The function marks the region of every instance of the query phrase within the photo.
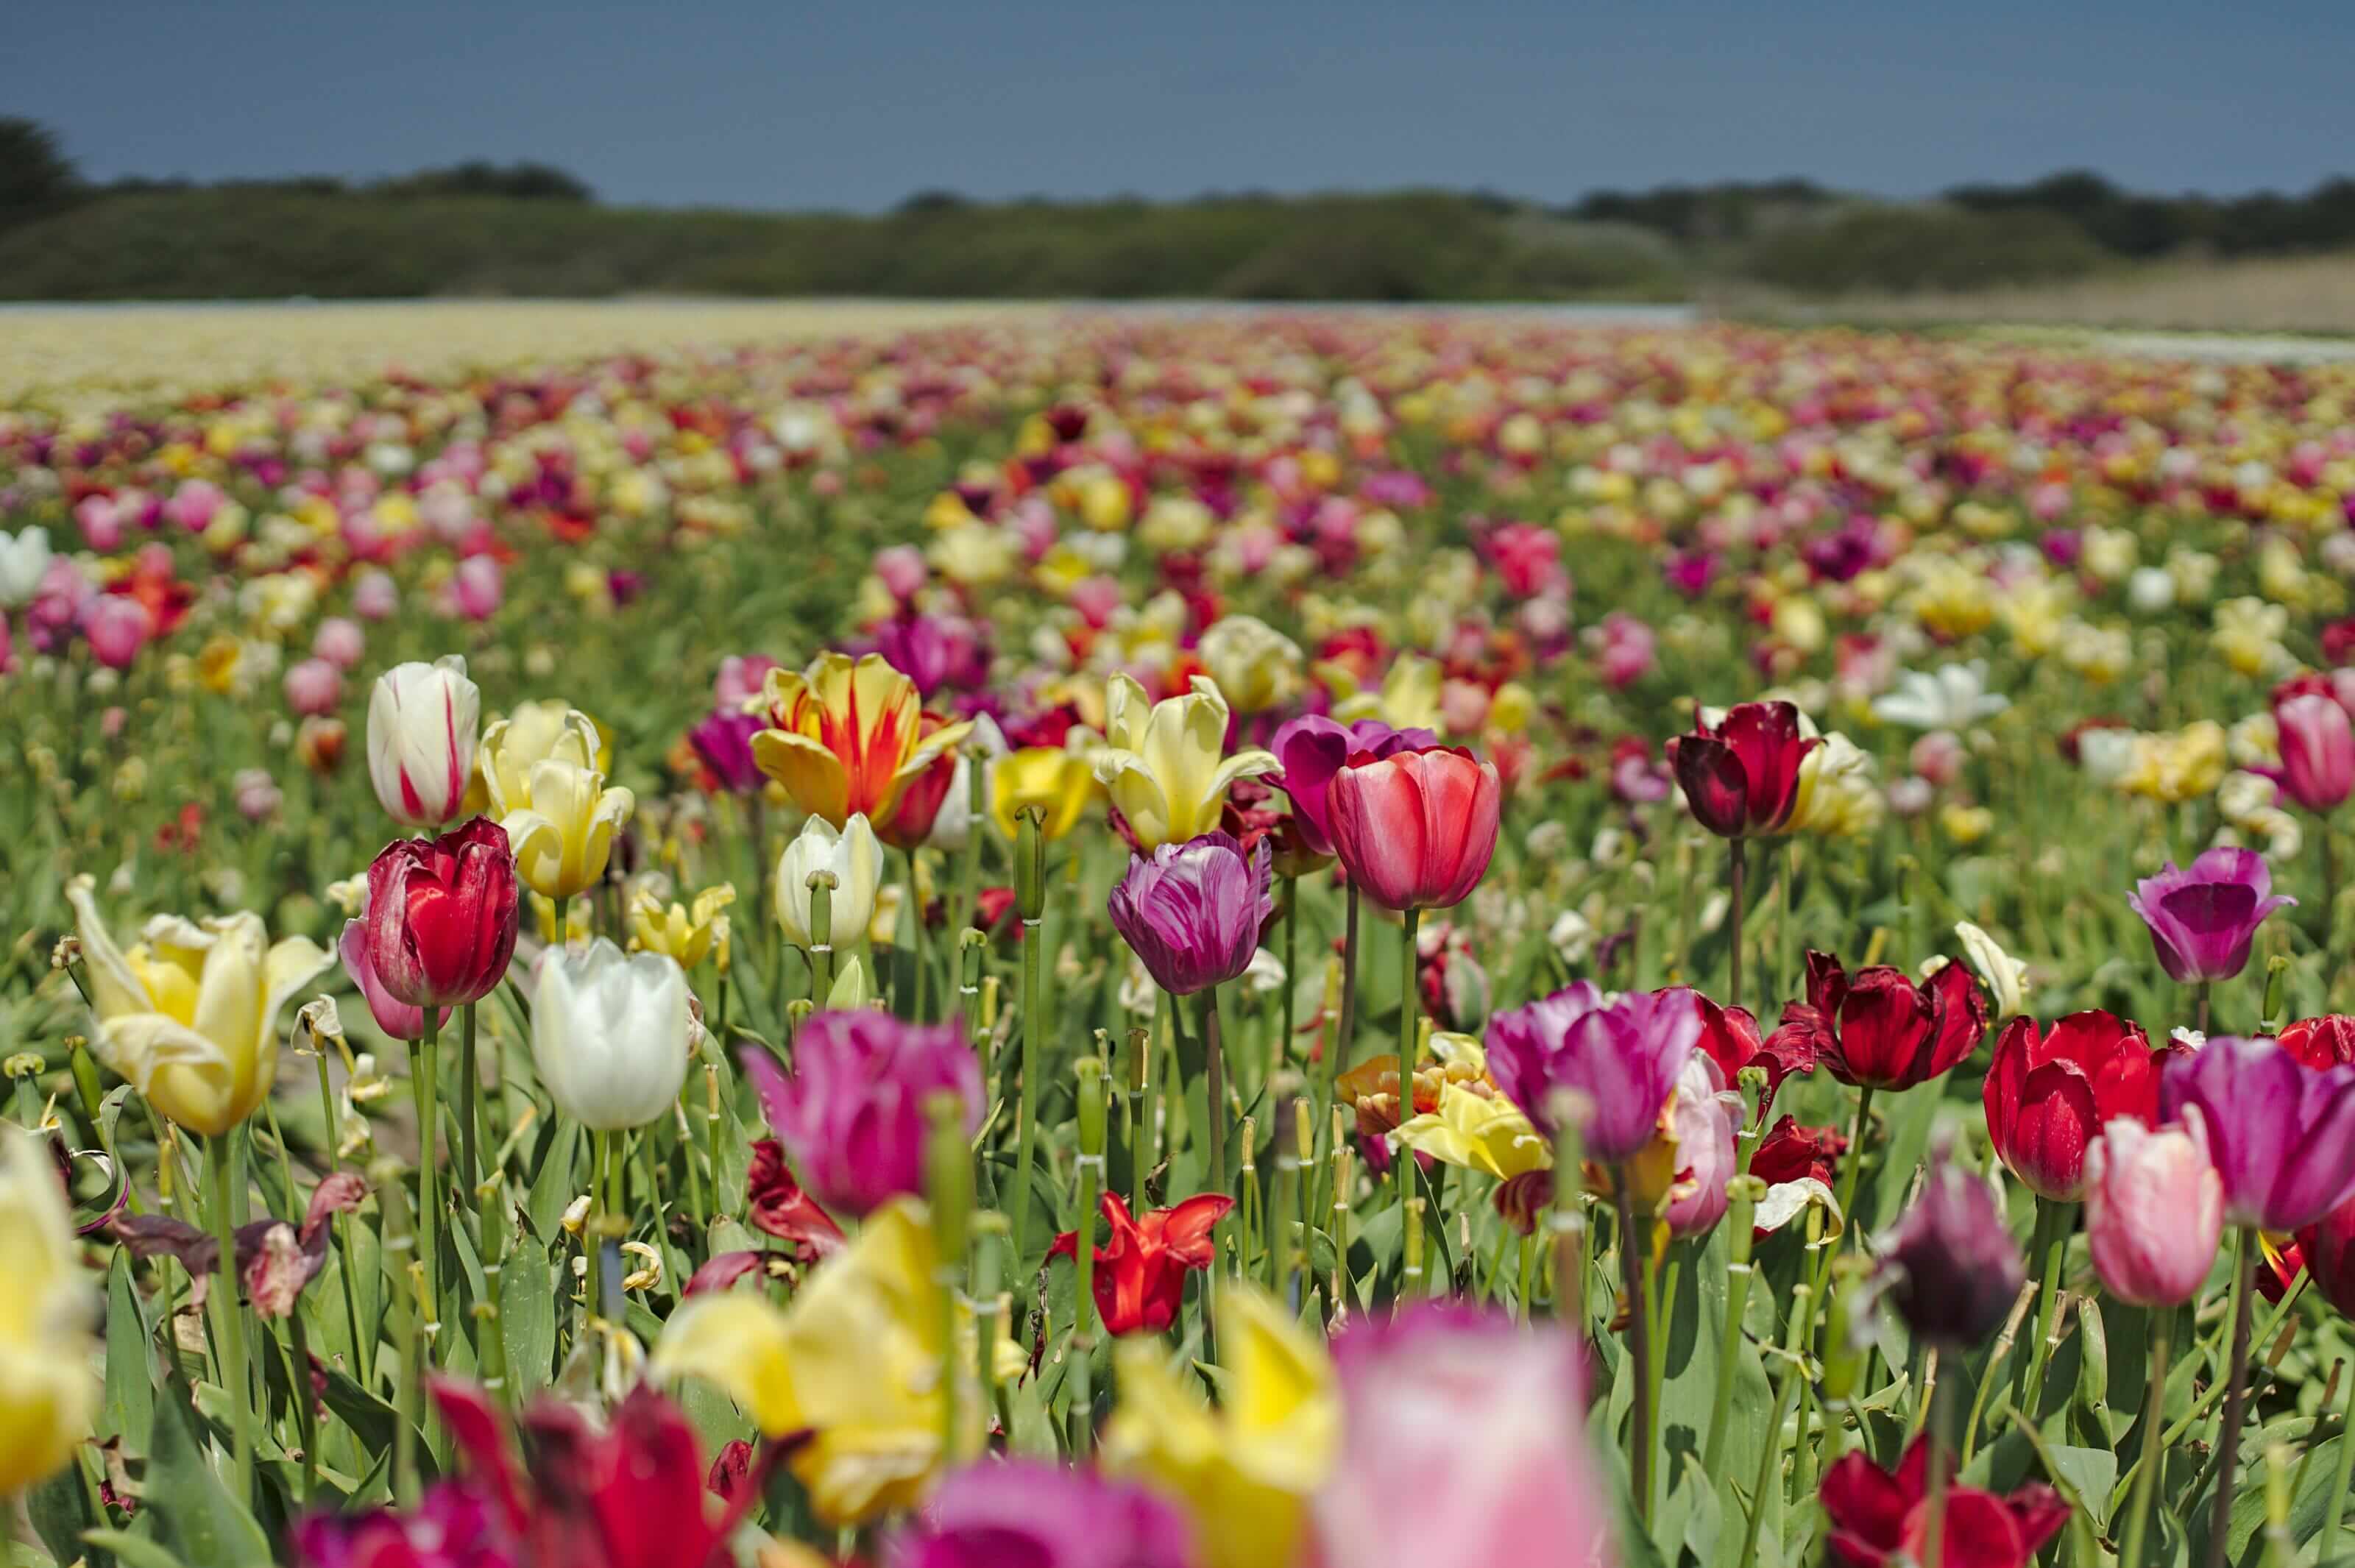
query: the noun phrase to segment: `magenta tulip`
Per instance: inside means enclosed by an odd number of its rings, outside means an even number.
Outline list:
[[[2182,1120],[2187,1109],[2196,1109],[2222,1186],[2226,1223],[2286,1232],[2316,1222],[2355,1192],[2355,1064],[2313,1069],[2272,1040],[2216,1038],[2196,1051],[2168,1061],[2160,1083],[2160,1114],[2166,1121]]]
[[[2174,981],[2202,983],[2234,978],[2246,965],[2256,929],[2274,911],[2296,903],[2294,898],[2270,894],[2270,871],[2261,855],[2245,848],[2216,848],[2200,854],[2187,869],[2169,862],[2158,876],[2140,880],[2127,902],[2147,924],[2162,967]]]
[[[817,1012],[804,1021],[794,1039],[794,1072],[787,1077],[762,1046],[746,1045],[740,1056],[768,1116],[811,1194],[830,1209],[863,1215],[902,1195],[922,1193],[924,1182],[928,1100],[939,1093],[953,1094],[964,1106],[958,1124],[968,1136],[979,1126],[986,1102],[977,1058],[955,1024],[916,1025],[871,1009]]]
[[[1702,1016],[1693,992],[1681,987],[1625,995],[1606,1006],[1594,984],[1583,980],[1531,1004],[1491,1018],[1486,1035],[1490,1072],[1500,1090],[1550,1136],[1554,1130],[1554,1100],[1564,1090],[1582,1095],[1589,1106],[1582,1136],[1589,1157],[1608,1165],[1632,1160],[1653,1137],[1668,1098],[1702,1034]]]

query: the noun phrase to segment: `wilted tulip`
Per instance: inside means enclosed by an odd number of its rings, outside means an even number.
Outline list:
[[[1495,763],[1476,761],[1467,750],[1401,751],[1378,761],[1364,753],[1354,754],[1332,780],[1326,798],[1334,850],[1354,885],[1377,906],[1396,911],[1452,907],[1467,897],[1485,874],[1495,850],[1501,810],[1501,784]]]
[[[1271,849],[1263,841],[1249,853],[1228,833],[1214,830],[1181,844],[1162,844],[1147,858],[1132,854],[1127,874],[1111,891],[1108,906],[1113,924],[1165,991],[1187,997],[1241,976],[1257,950],[1259,932],[1273,913]]]
[[[2226,1223],[2286,1232],[2316,1222],[2355,1192],[2355,1064],[2311,1069],[2274,1040],[2212,1038],[2197,1051],[2168,1061],[2160,1083],[2160,1115],[2169,1121],[2182,1119],[2187,1108],[2197,1108],[2209,1153],[2222,1181]]]
[[[474,817],[452,833],[432,840],[401,839],[386,846],[368,869],[368,906],[364,923],[369,968],[389,997],[408,1006],[444,1008],[478,1001],[492,991],[507,972],[518,929],[518,888],[506,830],[485,817]]]
[[[740,1055],[760,1094],[765,1113],[812,1193],[829,1208],[864,1215],[900,1196],[923,1191],[928,1099],[946,1092],[962,1103],[958,1124],[968,1136],[979,1125],[985,1105],[978,1060],[955,1025],[916,1025],[871,1009],[818,1012],[804,1021],[794,1039],[794,1072],[785,1076],[763,1049],[748,1045]]]
[[[830,871],[837,880],[829,902],[830,940],[838,944],[852,944],[871,920],[882,871],[882,849],[863,815],[853,815],[839,833],[823,817],[812,816],[781,855],[776,870],[774,892],[775,913],[787,941],[806,951],[814,947],[813,900],[807,879],[817,870]]]
[[[1986,1181],[1953,1164],[1942,1151],[1932,1157],[1920,1195],[1886,1240],[1880,1266],[1891,1303],[1913,1332],[1932,1343],[1955,1350],[1973,1348],[1995,1331],[2019,1294],[2025,1276],[2022,1257]]]
[[[625,955],[609,940],[600,937],[582,948],[550,948],[541,960],[531,1007],[532,1051],[538,1076],[560,1112],[588,1128],[608,1131],[639,1127],[666,1114],[677,1099],[688,1064],[691,1018],[686,976],[675,961],[653,952]]]
[[[1700,1039],[1702,1019],[1692,992],[1680,987],[1624,995],[1606,1005],[1593,983],[1583,980],[1536,1002],[1492,1017],[1486,1034],[1489,1071],[1499,1089],[1549,1137],[1554,1133],[1553,1100],[1561,1090],[1576,1091],[1591,1107],[1582,1134],[1589,1157],[1606,1165],[1631,1161],[1654,1138],[1664,1108]]]
[[[92,1348],[86,1327],[92,1315],[91,1290],[79,1261],[72,1222],[58,1175],[34,1137],[9,1123],[0,1123],[0,1251],[7,1270],[7,1307],[0,1312],[0,1497],[12,1499],[69,1463],[83,1440],[92,1435],[98,1389],[89,1368]]]
[[[1793,704],[1780,701],[1736,704],[1714,728],[1697,721],[1694,731],[1670,741],[1670,763],[1692,815],[1709,832],[1729,838],[1774,834],[1785,825],[1796,804],[1801,763],[1819,741],[1802,738],[1798,711]]]
[[[2246,965],[2256,929],[2273,912],[2297,901],[2270,893],[2270,871],[2262,855],[2245,848],[2218,848],[2200,854],[2188,869],[2169,862],[2159,876],[2140,880],[2127,903],[2147,926],[2162,967],[2175,981],[2203,983],[2233,978]]]
[[[305,937],[290,937],[269,946],[261,917],[246,912],[194,923],[170,914],[150,918],[140,942],[126,952],[117,947],[94,903],[92,878],[72,878],[66,891],[77,916],[95,1020],[92,1051],[108,1068],[133,1083],[158,1112],[188,1131],[213,1136],[227,1133],[259,1107],[272,1081],[279,1046],[276,1016],[286,998],[328,966],[334,957]]]
[[[437,827],[459,814],[474,762],[481,697],[460,656],[450,655],[431,665],[419,662],[400,664],[378,677],[371,694],[367,740],[370,775],[380,805],[399,822],[410,827]]]
[[[2032,1019],[2016,1018],[2001,1030],[1983,1087],[1983,1104],[1990,1139],[2000,1160],[2032,1190],[2048,1199],[2074,1201],[2083,1197],[2088,1181],[2087,1149],[2119,1117],[2149,1126],[2157,1121],[2159,1072],[2167,1053],[2153,1051],[2141,1026],[2101,1010],[2069,1015],[2043,1032]]]
[[[2181,1122],[2153,1129],[2142,1119],[2126,1115],[2108,1122],[2084,1157],[2086,1232],[2094,1265],[2106,1289],[2125,1303],[2148,1307],[2179,1305],[2197,1296],[2216,1257],[2223,1222],[2223,1187],[2208,1154],[2203,1120],[2196,1104],[2184,1107]]]
[[[1230,709],[1215,680],[1196,676],[1189,694],[1151,704],[1142,688],[1126,674],[1114,674],[1107,684],[1106,744],[1092,763],[1096,779],[1106,787],[1135,848],[1145,851],[1195,837],[1216,827],[1230,784],[1274,771],[1278,764],[1271,752],[1253,748],[1223,757]]]
[[[1312,1506],[1316,1560],[1330,1564],[1396,1562],[1437,1565],[1543,1562],[1567,1568],[1597,1568],[1614,1560],[1612,1516],[1588,1442],[1577,1339],[1558,1328],[1518,1326],[1502,1314],[1427,1301],[1393,1318],[1368,1318],[1340,1336],[1334,1347],[1343,1416],[1338,1460]],[[1401,1511],[1398,1499],[1412,1496],[1417,1506]]]

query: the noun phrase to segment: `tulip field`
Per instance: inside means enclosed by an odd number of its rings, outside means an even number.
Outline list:
[[[2338,831],[2355,776],[2355,366],[2202,363],[1986,338],[1576,322],[1519,314],[1028,312],[792,338],[715,315],[712,336],[458,346],[411,367],[169,357],[18,386],[0,411],[0,1489],[10,1563],[132,1568],[2266,1568],[2355,1561],[2355,1012]]]

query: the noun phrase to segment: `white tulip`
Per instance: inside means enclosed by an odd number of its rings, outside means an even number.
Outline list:
[[[976,824],[987,822],[992,784],[992,772],[997,761],[1008,754],[1009,747],[994,720],[985,713],[975,720],[973,730],[959,748],[953,779],[935,816],[925,842],[928,847],[951,853],[963,852]],[[980,791],[983,811],[977,816],[971,810],[973,773],[976,765],[982,770]]]
[[[36,526],[13,535],[0,534],[0,608],[16,608],[31,602],[51,563],[52,554],[47,528]]]
[[[854,944],[873,916],[882,869],[882,848],[864,814],[853,814],[839,834],[822,817],[812,816],[781,856],[776,871],[775,913],[787,940],[807,951],[814,944],[808,877],[819,870],[832,871],[837,882],[830,896],[829,933],[834,945]]]
[[[1872,712],[1885,721],[1924,731],[1949,730],[1959,732],[2009,708],[2009,698],[1986,691],[1987,667],[1984,659],[1947,665],[1932,673],[1904,671],[1899,677],[1899,689],[1873,700]]]
[[[584,1126],[609,1131],[642,1126],[665,1115],[674,1105],[684,1083],[690,1051],[689,996],[684,971],[669,957],[646,951],[626,956],[610,940],[600,937],[581,949],[550,949],[540,965],[532,1004],[532,1051],[538,1075],[559,1110]]]
[[[402,663],[378,677],[371,695],[368,731],[368,766],[377,796],[386,811],[405,827],[439,827],[461,812],[474,763],[480,711],[480,690],[467,677],[464,656],[450,655],[430,665],[421,662]]]

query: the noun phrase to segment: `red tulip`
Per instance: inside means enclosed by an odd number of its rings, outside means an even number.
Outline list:
[[[2291,1022],[2282,1029],[2277,1039],[2280,1046],[2305,1065],[2319,1071],[2355,1061],[2355,1015],[2328,1015]]]
[[[2341,1315],[2355,1319],[2355,1200],[2340,1205],[2317,1223],[2296,1232],[2296,1245],[2284,1261],[2292,1264],[2285,1285],[2295,1278],[2295,1259],[2311,1272],[2316,1286]]]
[[[1917,1436],[1905,1451],[1894,1474],[1881,1470],[1861,1449],[1851,1449],[1826,1472],[1820,1488],[1832,1557],[1855,1568],[1881,1568],[1902,1556],[1917,1563],[1925,1556],[1928,1525],[1928,1457],[1926,1438]],[[1945,1497],[1942,1561],[1953,1568],[2025,1568],[2039,1549],[2066,1523],[2071,1508],[2052,1487],[2030,1482],[2004,1496],[1950,1482]]]
[[[1699,992],[1693,993],[1703,1021],[1698,1048],[1715,1061],[1730,1087],[1737,1085],[1740,1071],[1748,1066],[1758,1066],[1765,1072],[1767,1081],[1756,1111],[1756,1124],[1764,1125],[1782,1080],[1791,1072],[1812,1073],[1816,1060],[1813,1037],[1803,1031],[1779,1029],[1762,1042],[1755,1017],[1741,1006],[1722,1008]]]
[[[954,746],[941,752],[929,767],[909,779],[902,786],[899,801],[884,825],[876,828],[878,837],[890,847],[908,851],[922,846],[931,834],[958,768],[959,758]],[[927,712],[921,717],[919,733],[920,741],[946,727],[947,720]]]
[[[2085,1196],[2085,1151],[2111,1120],[2128,1116],[2147,1126],[2157,1125],[2159,1069],[2167,1052],[2153,1051],[2140,1025],[2093,1009],[2063,1017],[2044,1033],[2030,1017],[2015,1018],[2001,1030],[1983,1087],[1984,1108],[1992,1145],[2006,1167],[2032,1190],[2048,1199],[2074,1201]]]
[[[1693,816],[1708,831],[1731,839],[1779,832],[1794,809],[1801,763],[1820,740],[1801,738],[1797,708],[1788,702],[1736,704],[1713,730],[1697,721],[1694,732],[1670,740],[1670,763]]]
[[[380,852],[369,868],[366,937],[369,966],[392,999],[412,1007],[443,1007],[475,1002],[494,989],[507,970],[517,934],[518,901],[515,863],[505,829],[479,816],[437,839],[397,840]]]
[[[1233,1206],[1232,1199],[1215,1193],[1200,1194],[1169,1209],[1151,1211],[1136,1221],[1118,1195],[1105,1191],[1101,1200],[1102,1211],[1111,1227],[1110,1245],[1094,1248],[1093,1295],[1106,1328],[1114,1335],[1162,1332],[1175,1318],[1182,1304],[1186,1271],[1209,1267],[1214,1262],[1212,1228]],[[1077,1232],[1065,1232],[1057,1239],[1048,1256],[1076,1256]]]
[[[1812,951],[1807,954],[1807,1002],[1786,1004],[1782,1024],[1767,1046],[1787,1051],[1809,1050],[1845,1084],[1902,1091],[1942,1075],[1970,1054],[1985,1030],[1988,1011],[1987,997],[1967,966],[1950,961],[1920,986],[1899,970],[1886,965],[1869,966],[1850,977],[1832,955]]]
[[[1327,786],[1327,805],[1336,853],[1352,881],[1378,906],[1395,911],[1453,907],[1467,896],[1485,873],[1496,848],[1502,791],[1497,769],[1461,749],[1434,749],[1375,758],[1370,752],[1354,753]]]

